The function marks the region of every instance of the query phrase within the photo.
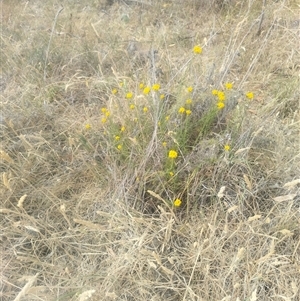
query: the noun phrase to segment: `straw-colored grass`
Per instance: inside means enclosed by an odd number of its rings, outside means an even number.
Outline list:
[[[300,300],[300,255],[299,66],[300,8],[297,1],[235,1],[153,1],[15,1],[1,1],[2,24],[1,35],[1,112],[0,189],[1,193],[0,222],[1,227],[0,300],[130,300],[211,301]]]

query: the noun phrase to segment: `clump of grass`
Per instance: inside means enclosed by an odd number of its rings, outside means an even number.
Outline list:
[[[298,127],[299,111],[296,104],[297,74],[293,61],[298,40],[292,23],[296,17],[295,3],[268,2],[264,7],[249,1],[236,3],[212,1],[208,3],[187,0],[184,9],[179,2],[124,3],[117,1],[65,3],[62,11],[54,2],[2,3],[3,21],[0,86],[1,92],[0,134],[2,143],[0,152],[1,194],[0,222],[1,228],[1,296],[3,300],[198,300],[273,300],[277,298],[296,299],[298,294],[299,230],[299,171],[298,158],[299,132]]]

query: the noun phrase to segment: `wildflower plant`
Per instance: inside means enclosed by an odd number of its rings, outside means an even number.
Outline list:
[[[172,191],[173,195],[182,195],[184,189],[181,177],[182,163],[193,151],[199,143],[214,132],[216,126],[228,111],[227,106],[235,92],[232,82],[228,81],[223,84],[223,90],[216,87],[210,87],[206,91],[195,94],[193,86],[189,83],[167,87],[156,81],[150,85],[144,84],[152,81],[148,78],[144,78],[138,82],[127,80],[120,83],[119,88],[122,93],[115,88],[111,88],[111,103],[100,108],[100,118],[103,128],[108,133],[103,136],[111,146],[111,151],[120,162],[131,162],[137,164],[138,158],[142,158],[144,154],[150,155],[154,145],[160,145],[156,151],[160,163],[152,162],[161,171],[162,175],[159,181],[162,185],[153,180],[153,187],[163,187]],[[202,48],[197,44],[192,50],[194,54],[186,63],[192,65],[193,58],[202,53]],[[169,201],[170,207],[180,207],[183,200],[176,198]],[[176,102],[169,104],[170,95],[177,95]],[[230,150],[230,145],[226,144],[222,148],[227,154]],[[249,92],[245,94],[248,99],[253,98],[253,94]],[[165,94],[159,94],[162,90]],[[149,156],[148,161],[151,161]]]

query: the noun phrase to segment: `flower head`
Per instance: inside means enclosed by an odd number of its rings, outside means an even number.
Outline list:
[[[91,129],[91,124],[87,123],[89,124],[85,124],[85,129],[87,130]]]
[[[107,118],[103,117],[102,119],[101,117],[101,121],[103,124],[107,122]]]
[[[144,113],[147,113],[148,111],[148,107],[144,107],[143,110]]]
[[[120,136],[119,135],[115,135],[114,139],[115,137],[115,140],[119,141],[117,140],[120,140]]]
[[[170,150],[168,156],[169,158],[173,159],[177,158],[178,154],[175,150]]]
[[[101,110],[101,112],[105,114],[108,110],[106,109],[108,108],[102,107]]]
[[[134,104],[130,104],[129,108],[132,110],[135,109],[135,105]]]
[[[160,88],[160,84],[156,83],[154,84],[153,84],[152,88],[154,91],[158,91]]]
[[[127,94],[126,92],[126,97],[127,99],[131,99],[133,97],[133,93],[132,92],[128,92]]]
[[[146,86],[143,90],[143,94],[148,95],[151,89],[149,86]]]
[[[194,91],[193,90],[193,88],[194,87],[191,86],[187,87],[187,91],[190,92]]]
[[[248,99],[253,99],[254,97],[254,96],[253,92],[248,92],[247,91],[246,96]]]
[[[139,86],[140,89],[143,89],[144,88],[144,84],[142,83],[140,83]]]
[[[224,149],[225,151],[229,151],[231,148],[229,144],[225,144],[227,145],[224,145]]]
[[[112,88],[112,94],[114,94],[114,95],[118,93],[118,91],[115,87],[113,90]]]
[[[214,89],[213,88],[212,93],[213,95],[217,95],[218,94],[218,90]]]
[[[218,91],[217,96],[220,102],[221,102],[225,101],[226,97],[225,98],[225,93],[222,91]]]
[[[184,107],[180,107],[178,111],[180,114],[186,113],[185,112],[185,108]]]
[[[182,202],[180,199],[175,199],[173,203],[174,206],[176,207],[180,207]]]
[[[218,102],[217,104],[217,108],[220,110],[224,108],[225,106],[226,105],[222,102]]]
[[[161,93],[160,98],[162,101],[165,97],[165,95],[163,94],[162,95]]]
[[[202,49],[199,45],[195,45],[193,48],[193,52],[196,54],[201,54],[202,53]]]
[[[186,105],[187,103],[188,105],[192,103],[192,99],[187,99],[186,101]]]
[[[174,176],[174,172],[170,171],[172,172],[169,172],[169,174],[172,178]]]
[[[186,115],[191,115],[192,111],[188,109],[188,110],[185,111]]]
[[[124,132],[126,130],[125,126],[122,126],[120,130],[122,132]]]
[[[231,90],[233,86],[233,83],[231,82],[226,82],[225,85],[226,90]]]
[[[165,147],[167,146],[167,142],[164,141],[162,144],[164,148]]]
[[[118,150],[122,150],[122,145],[120,144],[118,144],[117,147]]]

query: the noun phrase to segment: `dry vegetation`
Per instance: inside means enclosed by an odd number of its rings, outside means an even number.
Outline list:
[[[0,116],[1,138],[0,187],[1,195],[0,218],[1,231],[0,300],[129,300],[211,301],[300,300],[299,91],[299,46],[300,28],[299,3],[295,0],[268,1],[263,8],[261,1],[212,1],[196,0],[102,1],[31,1],[3,0],[1,4],[2,16],[1,47],[1,109]],[[212,89],[226,92],[225,107],[218,111]],[[160,90],[144,93],[141,83],[148,87],[160,83]],[[202,53],[192,53],[195,45],[202,46]],[[168,158],[169,150],[177,151],[177,158]],[[181,107],[190,110],[191,115],[178,112]],[[224,83],[233,83],[233,89],[227,91]],[[246,92],[254,92],[254,99],[247,99]],[[181,201],[180,207],[173,206],[176,199]],[[128,92],[134,95],[125,99]]]

